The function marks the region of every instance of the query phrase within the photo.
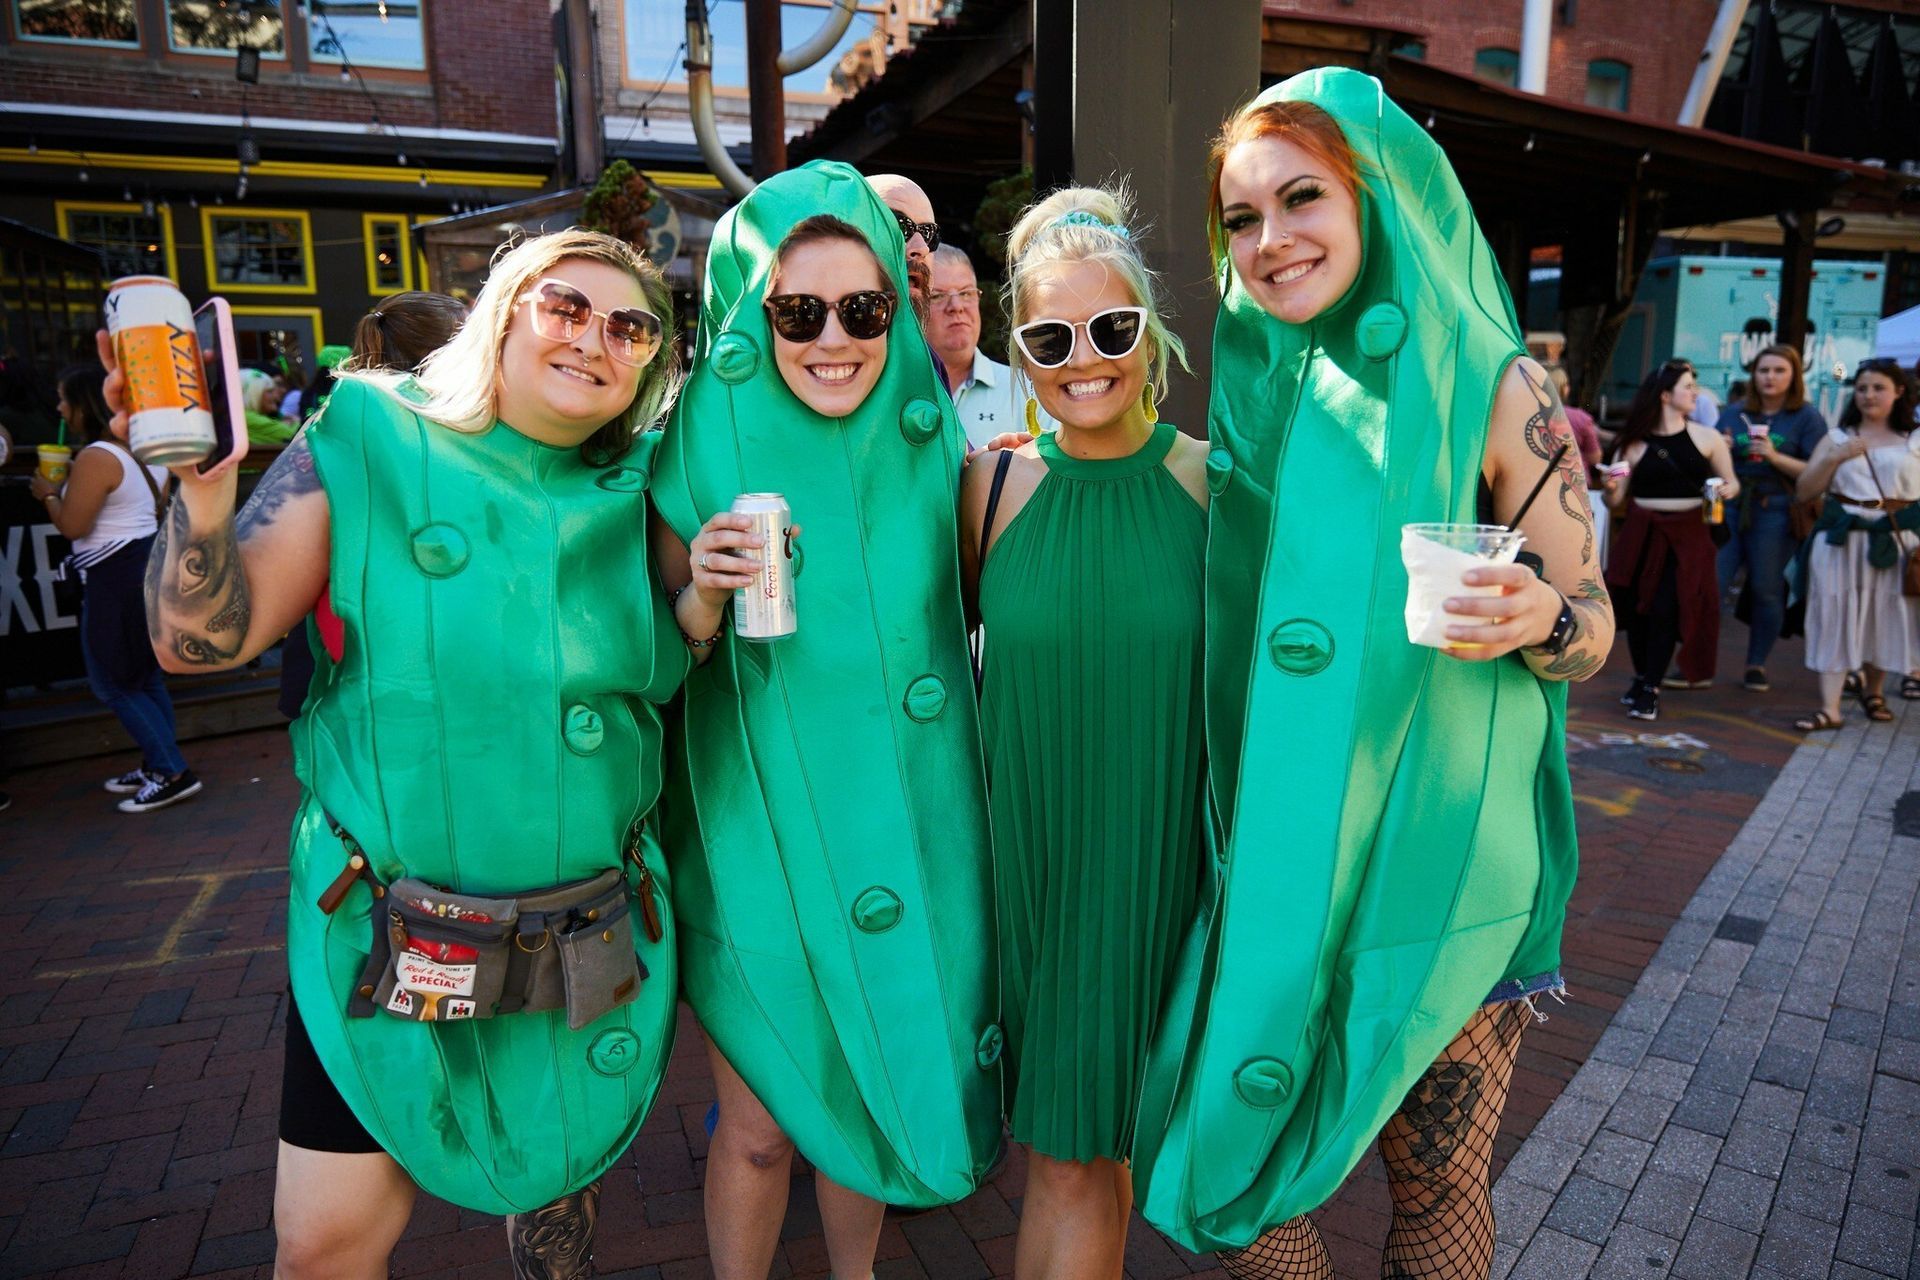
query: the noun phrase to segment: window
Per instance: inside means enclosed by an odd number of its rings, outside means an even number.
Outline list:
[[[421,2],[405,3],[395,0],[312,0],[308,12],[309,52],[314,62],[350,62],[353,66],[423,69],[425,64]]]
[[[322,313],[319,308],[233,305],[231,309],[234,323],[236,356],[241,366],[285,369],[296,382],[304,383],[315,370],[314,359],[324,342]]]
[[[663,0],[625,0],[626,78],[643,85],[684,82],[685,6]],[[746,88],[745,0],[711,0],[709,21],[713,46],[713,78],[716,88]],[[830,92],[829,77],[845,54],[872,36],[883,6],[856,0],[856,13],[839,42],[823,60],[786,78],[784,87],[789,94]],[[782,5],[782,47],[791,49],[811,37],[831,14],[831,0],[788,1]]]
[[[56,212],[61,238],[102,252],[104,259],[104,272],[107,278],[144,274],[163,275],[178,281],[174,241],[170,210],[156,206],[121,203],[89,203],[57,201]]]
[[[363,214],[363,238],[366,251],[368,292],[376,297],[413,288],[412,265],[407,217],[401,215]]]
[[[1483,48],[1476,53],[1474,61],[1474,73],[1478,78],[1511,87],[1517,86],[1519,60],[1517,51],[1504,48]]]
[[[282,58],[286,55],[284,21],[279,0],[167,0],[170,46],[177,51],[214,54],[231,54],[239,47],[255,48],[265,57]]]
[[[1629,109],[1630,67],[1625,63],[1607,58],[1588,62],[1585,101],[1587,105],[1623,112]]]
[[[1427,42],[1423,39],[1412,37],[1404,37],[1395,40],[1389,47],[1389,53],[1414,60],[1425,61],[1427,54]]]
[[[213,289],[237,292],[315,293],[311,229],[307,212],[295,210],[250,210],[243,212],[216,211],[202,206],[202,227],[208,258],[209,283]]]
[[[15,0],[14,6],[17,29],[22,38],[139,46],[136,0]]]

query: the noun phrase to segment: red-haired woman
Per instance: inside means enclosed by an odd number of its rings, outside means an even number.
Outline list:
[[[1736,573],[1744,566],[1751,612],[1743,686],[1753,692],[1770,688],[1765,666],[1786,614],[1786,568],[1795,551],[1790,518],[1796,481],[1827,431],[1825,422],[1808,400],[1800,353],[1793,346],[1778,344],[1764,348],[1754,360],[1746,396],[1729,404],[1720,415],[1716,429],[1729,440],[1742,493],[1726,512],[1731,536],[1717,556],[1717,578],[1721,591],[1730,586]]]
[[[1276,86],[1236,115],[1213,145],[1212,233],[1224,294],[1215,334],[1207,575],[1207,721],[1211,809],[1224,867],[1219,903],[1204,911],[1158,1040],[1135,1159],[1145,1171],[1147,1218],[1199,1247],[1257,1246],[1222,1256],[1232,1275],[1330,1276],[1325,1249],[1301,1212],[1326,1199],[1377,1139],[1388,1173],[1394,1213],[1382,1269],[1395,1277],[1485,1276],[1494,1244],[1487,1169],[1530,995],[1559,988],[1559,935],[1574,865],[1571,795],[1564,758],[1565,683],[1597,671],[1613,637],[1581,461],[1552,381],[1527,354],[1492,256],[1443,153],[1366,75],[1322,68]],[[1433,521],[1517,524],[1537,562],[1467,567],[1440,649],[1411,642],[1406,624],[1402,526]],[[1515,520],[1544,472],[1553,483]]]

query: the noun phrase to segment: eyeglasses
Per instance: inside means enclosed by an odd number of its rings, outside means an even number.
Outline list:
[[[1012,331],[1014,340],[1030,364],[1050,370],[1064,365],[1072,358],[1077,330],[1084,329],[1095,352],[1108,359],[1117,360],[1128,356],[1139,346],[1146,329],[1146,308],[1126,305],[1099,312],[1084,322],[1044,319],[1023,324]]]
[[[929,253],[940,246],[940,230],[937,222],[917,222],[895,209],[894,215],[902,233],[903,242],[910,242],[917,233],[924,239]]]
[[[765,302],[773,329],[778,336],[790,342],[801,343],[812,342],[824,332],[828,311],[836,313],[845,332],[855,340],[871,340],[887,334],[895,313],[896,297],[891,291],[863,290],[850,293],[831,303],[812,294],[786,294],[770,296]]]
[[[612,361],[631,366],[643,366],[651,360],[661,346],[663,327],[660,318],[639,307],[620,307],[605,311],[596,310],[589,296],[575,286],[550,278],[540,280],[517,301],[532,304],[531,314],[534,333],[548,341],[571,342],[587,334],[596,315],[602,322],[603,344]]]
[[[943,291],[930,291],[927,296],[929,306],[940,306],[950,303],[961,306],[977,303],[980,296],[980,289],[971,286],[962,289]]]

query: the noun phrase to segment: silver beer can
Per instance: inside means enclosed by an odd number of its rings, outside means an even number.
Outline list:
[[[750,531],[764,540],[758,553],[761,565],[752,585],[735,590],[733,628],[741,639],[763,643],[791,636],[797,632],[793,548],[788,532],[792,516],[785,498],[776,492],[738,495],[731,507],[732,513],[748,515],[753,523]]]
[[[110,285],[104,309],[116,361],[125,379],[130,422],[128,444],[135,457],[146,464],[176,466],[203,461],[216,445],[215,423],[208,402],[208,383],[198,343],[194,319],[188,301],[172,281],[155,275],[118,278]]]

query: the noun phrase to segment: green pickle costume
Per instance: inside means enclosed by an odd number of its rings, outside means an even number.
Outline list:
[[[975,1189],[1000,1147],[999,1054],[990,854],[979,734],[958,588],[956,504],[962,435],[909,306],[898,223],[851,166],[817,161],[769,179],[719,221],[712,238],[694,371],[665,430],[653,491],[660,511],[684,542],[742,493],[781,492],[805,533],[795,549],[798,634],[766,644],[727,634],[686,684],[684,727],[662,812],[673,863],[685,993],[711,1037],[801,1152],[839,1184],[892,1204],[925,1206],[958,1200]],[[855,413],[838,420],[814,414],[780,379],[764,304],[777,245],[797,221],[828,212],[856,226],[876,249],[900,301],[879,383]]]
[[[424,1190],[466,1207],[497,1213],[533,1210],[597,1177],[626,1149],[657,1092],[671,1047],[676,986],[675,939],[666,910],[666,869],[650,837],[639,838],[652,884],[625,851],[661,789],[662,723],[657,708],[682,682],[689,658],[650,571],[645,539],[647,466],[639,448],[611,467],[590,467],[577,449],[545,446],[501,424],[472,435],[424,420],[389,392],[350,378],[339,383],[306,435],[331,512],[330,604],[344,624],[344,655],[335,663],[315,636],[316,676],[292,737],[303,796],[293,827],[288,953],[294,994],[324,1068],[357,1117]],[[347,1017],[375,926],[387,927],[387,906],[362,879],[329,915],[318,904],[350,857],[328,815],[355,840],[384,885],[408,875],[455,892],[512,897],[623,866],[635,895],[650,890],[667,932],[657,943],[636,923],[632,936],[646,975],[633,999],[574,1032],[563,1009],[423,1024],[387,1014]]]
[[[1408,521],[1471,521],[1499,379],[1524,348],[1507,291],[1455,175],[1436,143],[1361,72],[1319,68],[1269,89],[1259,101],[1302,100],[1322,106],[1343,128],[1361,166],[1362,271],[1347,295],[1306,326],[1287,326],[1259,309],[1223,262],[1211,412],[1207,705],[1212,797],[1222,859],[1220,898],[1189,938],[1182,978],[1155,1048],[1136,1157],[1144,1176],[1146,1217],[1193,1249],[1243,1248],[1268,1227],[1324,1202],[1359,1161],[1404,1096],[1501,980],[1554,973],[1577,854],[1564,746],[1565,686],[1536,679],[1518,656],[1467,664],[1406,640],[1400,530]]]

